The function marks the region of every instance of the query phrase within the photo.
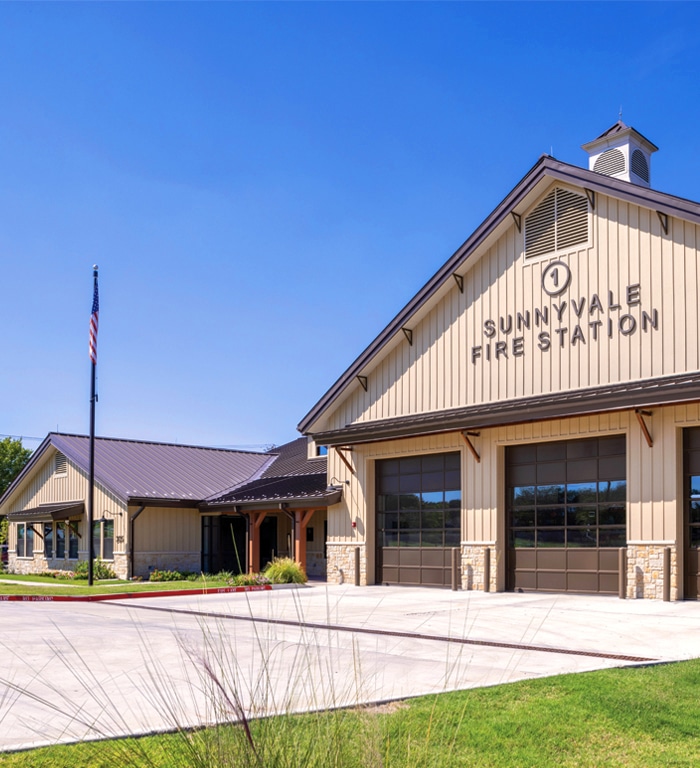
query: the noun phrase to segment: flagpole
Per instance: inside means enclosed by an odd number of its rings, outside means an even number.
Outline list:
[[[91,363],[90,427],[89,440],[89,476],[88,499],[88,586],[93,586],[94,540],[93,533],[94,505],[94,459],[95,425],[96,383],[96,348],[98,324],[99,303],[98,292],[98,266],[93,264],[93,276],[94,282],[93,303],[90,323],[89,346],[89,352]]]

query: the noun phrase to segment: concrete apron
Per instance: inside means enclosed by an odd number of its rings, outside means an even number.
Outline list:
[[[84,603],[3,603],[0,607],[0,640],[5,650],[0,682],[0,750],[159,731],[239,718],[240,712],[226,704],[208,670],[215,669],[229,692],[234,691],[248,716],[353,705],[610,667],[700,657],[700,602],[621,601],[616,598],[534,594],[489,594],[428,589],[316,585],[292,590]]]

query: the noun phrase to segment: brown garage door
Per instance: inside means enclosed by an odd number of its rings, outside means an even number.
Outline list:
[[[460,545],[460,519],[461,501],[460,478],[460,454],[459,452],[406,457],[376,462],[377,555],[376,579],[378,583],[412,585],[451,586],[451,548]]]
[[[530,590],[597,593],[618,593],[618,548],[626,546],[626,461],[624,436],[535,444],[509,447],[506,452],[507,484],[507,517],[509,533],[507,556],[507,588],[518,591]]]
[[[685,565],[684,592],[686,598],[697,599],[700,595],[700,428],[684,430],[684,561]]]

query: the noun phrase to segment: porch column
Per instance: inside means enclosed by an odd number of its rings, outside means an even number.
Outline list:
[[[267,514],[266,510],[261,512],[250,512],[249,540],[248,543],[248,554],[249,572],[256,573],[260,571],[260,556],[259,529]]]
[[[294,554],[296,562],[298,562],[306,573],[307,560],[306,555],[306,529],[315,510],[294,510],[295,519],[294,534],[295,538],[294,547]]]

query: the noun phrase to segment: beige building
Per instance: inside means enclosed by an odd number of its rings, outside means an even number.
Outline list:
[[[326,456],[307,457],[307,442],[303,437],[265,453],[260,453],[122,439],[95,438],[95,474],[92,533],[95,556],[108,564],[120,578],[147,578],[155,569],[215,573],[223,570],[235,573],[260,570],[275,557],[294,556],[311,575],[325,575],[325,508],[340,498],[340,490],[326,487]],[[9,570],[17,574],[73,570],[89,557],[88,493],[89,487],[89,440],[86,436],[50,433],[0,500],[0,514],[6,514],[9,521]]]
[[[696,598],[699,590],[700,500],[700,204],[655,191],[650,186],[651,155],[658,148],[621,121],[586,146],[590,168],[582,170],[544,155],[480,226],[355,361],[301,422],[298,429],[317,445],[329,446],[328,476],[344,488],[344,497],[328,509],[328,581],[357,578],[360,583],[450,585],[455,574],[463,589],[570,591],[671,599]]]

